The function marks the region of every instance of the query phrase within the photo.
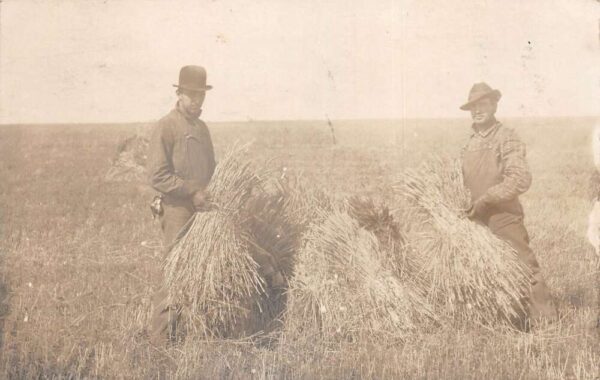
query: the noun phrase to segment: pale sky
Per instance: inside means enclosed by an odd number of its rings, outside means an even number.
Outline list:
[[[5,0],[0,3],[0,123],[138,122],[158,119],[173,107],[175,100],[174,88],[181,65],[196,64],[205,66],[214,89],[208,93],[203,112],[204,120],[325,119],[428,117],[465,117],[458,108],[466,99],[473,82],[484,81],[503,92],[498,115],[511,116],[598,116],[600,100],[600,2],[593,0],[432,0],[410,1],[317,0],[287,1],[258,0],[168,1],[120,0],[91,1],[53,1]]]

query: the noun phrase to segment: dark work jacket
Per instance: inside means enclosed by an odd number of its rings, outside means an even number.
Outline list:
[[[151,138],[149,151],[148,164],[150,185],[156,190],[164,194],[166,203],[181,204],[189,204],[194,193],[207,187],[215,169],[214,149],[209,131],[205,123],[196,118],[187,118],[177,107],[157,122]]]

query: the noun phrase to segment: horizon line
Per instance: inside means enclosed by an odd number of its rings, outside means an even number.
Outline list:
[[[213,121],[202,119],[204,122],[214,124],[239,123],[283,122],[339,122],[381,121],[421,120],[457,120],[468,119],[468,116],[462,117],[437,117],[416,117],[394,118],[367,118],[331,119],[327,118],[321,119],[247,119],[217,120]],[[109,121],[105,122],[101,121],[97,122],[62,122],[58,121],[42,122],[18,122],[0,123],[0,127],[9,126],[32,126],[37,125],[41,126],[60,125],[112,125],[116,124],[127,125],[131,125],[151,123],[156,123],[159,119],[139,121]],[[508,119],[559,119],[576,118],[583,119],[596,118],[600,119],[600,115],[560,115],[558,116],[508,116],[498,117],[499,120]]]

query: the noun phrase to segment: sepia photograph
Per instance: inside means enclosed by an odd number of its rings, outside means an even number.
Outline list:
[[[280,0],[0,0],[0,379],[600,379],[600,0],[429,0]]]

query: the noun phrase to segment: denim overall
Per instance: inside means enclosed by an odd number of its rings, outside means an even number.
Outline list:
[[[523,210],[518,198],[518,196],[508,201],[497,203],[489,207],[485,214],[480,216],[476,221],[489,227],[495,235],[511,244],[521,261],[525,263],[531,270],[533,274],[529,298],[524,301],[528,310],[528,317],[532,320],[548,319],[553,320],[557,318],[557,311],[548,288],[540,271],[540,267],[533,252],[529,246],[529,237],[523,223]],[[503,181],[504,166],[499,148],[490,141],[473,148],[468,146],[463,152],[463,166],[464,184],[470,190],[473,202],[485,194],[487,190]]]

